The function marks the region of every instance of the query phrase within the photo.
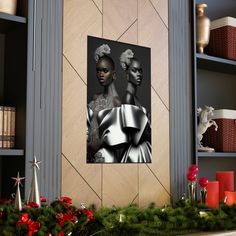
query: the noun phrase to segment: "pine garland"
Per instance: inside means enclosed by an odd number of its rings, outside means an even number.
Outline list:
[[[55,201],[48,206],[45,202],[40,209],[33,205],[25,207],[22,212],[16,211],[12,202],[8,202],[0,203],[0,231],[2,236],[14,236],[29,235],[33,236],[37,235],[48,236],[56,235],[61,236],[66,235],[77,236],[100,235],[98,236],[125,235],[149,235],[172,236],[201,231],[231,230],[236,229],[236,205],[228,206],[225,204],[220,204],[219,208],[215,209],[206,209],[206,205],[192,205],[188,199],[182,199],[173,206],[169,205],[158,209],[153,203],[147,208],[143,209],[139,208],[135,205],[131,205],[124,207],[101,208],[97,210],[92,205],[90,209],[81,209],[72,205],[68,197]]]

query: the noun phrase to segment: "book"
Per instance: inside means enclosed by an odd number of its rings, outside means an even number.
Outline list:
[[[3,146],[3,106],[0,106],[0,148],[4,147]]]
[[[15,121],[16,113],[16,109],[15,107],[11,107],[10,116],[10,148],[14,148],[15,146]]]
[[[3,143],[2,147],[5,148],[9,148],[10,146],[10,131],[9,116],[10,116],[9,107],[5,106],[3,108]]]

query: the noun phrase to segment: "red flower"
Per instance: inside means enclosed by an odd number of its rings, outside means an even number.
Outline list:
[[[48,233],[47,236],[52,236],[52,234],[50,233]]]
[[[193,173],[198,174],[199,170],[197,165],[192,164],[189,168],[188,171]]]
[[[33,208],[37,208],[40,206],[36,203],[34,202],[30,202],[26,204],[26,208],[28,209]]]
[[[64,232],[62,232],[62,231],[58,233],[58,236],[64,236],[65,235]]]
[[[201,177],[203,178],[200,178],[198,182],[199,182],[200,187],[202,188],[206,187],[208,183],[208,179],[205,177]]]
[[[39,231],[38,230],[40,227],[40,223],[39,222],[35,222],[31,220],[29,220],[28,225],[28,236],[32,236],[34,232],[35,233]]]
[[[77,219],[73,214],[72,212],[69,212],[64,214],[60,213],[58,213],[57,212],[56,217],[59,222],[59,225],[62,226],[64,225],[65,221],[75,222]]]
[[[94,220],[94,215],[92,211],[87,209],[88,208],[84,208],[83,211],[86,216],[87,214],[87,221]]]
[[[59,222],[59,225],[62,226],[64,225],[64,221],[63,214],[62,213],[58,213],[56,214],[56,218]]]
[[[64,197],[62,196],[60,200],[63,202],[67,203],[68,204],[72,204],[72,199],[68,197]]]
[[[197,179],[196,173],[192,172],[188,172],[187,175],[187,179],[190,181],[196,181]]]
[[[19,219],[17,223],[17,225],[27,224],[28,220],[29,220],[28,215],[27,213],[22,213],[22,214]]]
[[[43,202],[47,202],[46,198],[44,196],[40,196],[40,201]]]
[[[28,214],[26,213],[22,213],[22,215],[20,217],[19,221],[17,222],[17,226],[26,225],[28,225],[28,236],[32,236],[34,234],[32,233],[38,232],[39,226],[40,228],[40,223],[32,221],[32,220],[28,218]]]

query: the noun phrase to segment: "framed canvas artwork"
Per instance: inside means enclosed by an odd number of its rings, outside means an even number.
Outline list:
[[[105,39],[88,36],[87,73],[87,163],[152,163],[151,146],[151,77],[150,48],[113,41]]]

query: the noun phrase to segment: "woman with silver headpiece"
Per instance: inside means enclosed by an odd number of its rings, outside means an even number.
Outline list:
[[[145,108],[141,104],[137,96],[137,89],[141,84],[143,77],[142,65],[138,59],[134,57],[134,54],[131,49],[128,49],[122,53],[120,57],[120,62],[122,69],[126,72],[127,86],[125,94],[122,101],[122,106],[124,111],[123,116],[123,127],[126,127],[126,132],[129,133],[130,140],[129,145],[122,158],[121,162],[134,162],[141,163],[139,162],[151,163],[151,132],[149,116]]]
[[[96,76],[101,86],[103,86],[103,93],[99,94],[95,94],[92,101],[88,105],[89,115],[90,113],[90,118],[87,124],[89,123],[89,137],[87,145],[88,145],[87,152],[87,162],[94,162],[94,156],[97,151],[100,147],[102,143],[102,141],[99,136],[98,117],[99,112],[105,109],[110,109],[121,105],[121,101],[119,97],[115,87],[114,80],[116,79],[115,64],[111,57],[109,56],[111,52],[110,48],[107,44],[103,44],[95,50],[94,57],[96,64]],[[117,160],[113,160],[114,162]]]

